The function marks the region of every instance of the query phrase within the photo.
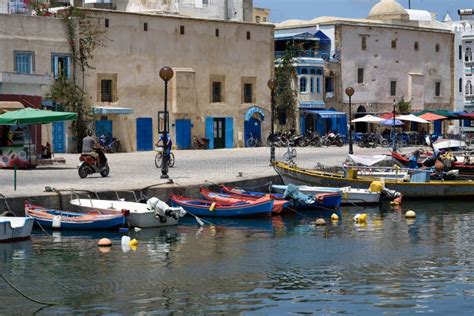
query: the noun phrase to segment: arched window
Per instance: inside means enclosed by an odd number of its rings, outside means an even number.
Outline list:
[[[466,48],[465,57],[465,61],[467,62],[472,61],[472,49],[469,47]]]
[[[313,93],[314,93],[314,79],[312,76],[310,79],[310,92]]]
[[[469,95],[474,94],[472,93],[473,89],[472,85],[471,80],[467,80],[465,88],[465,91],[466,95]]]
[[[307,78],[305,77],[301,77],[299,82],[300,86],[300,93],[306,93],[307,91]]]
[[[315,73],[316,75],[316,72],[314,68],[312,69],[310,69],[310,74],[314,75]]]
[[[316,84],[316,88],[317,94],[320,94],[321,92],[321,84],[320,79],[318,76]]]
[[[301,74],[308,74],[308,69],[306,68],[302,68],[301,70]]]

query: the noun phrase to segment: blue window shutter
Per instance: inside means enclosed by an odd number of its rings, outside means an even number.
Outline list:
[[[209,141],[209,149],[214,149],[214,121],[213,117],[206,117],[205,122],[205,139],[206,137]]]
[[[320,94],[320,78],[317,78],[317,93]]]
[[[305,125],[304,115],[302,114],[300,114],[300,134],[304,134],[306,130]]]
[[[66,77],[69,81],[70,77],[70,57],[68,56],[66,57],[65,58],[65,69],[66,67],[65,71]]]
[[[53,69],[54,79],[58,79],[59,77],[59,71],[58,67],[59,63],[59,58],[56,54],[54,57],[53,55]]]
[[[225,120],[225,142],[226,148],[233,148],[234,146],[233,138],[234,140],[233,133],[233,117],[226,117]]]

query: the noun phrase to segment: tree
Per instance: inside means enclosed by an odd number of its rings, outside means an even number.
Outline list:
[[[287,128],[295,128],[296,124],[295,117],[297,100],[296,99],[297,93],[292,87],[292,81],[294,77],[295,70],[293,65],[296,47],[292,45],[287,47],[285,55],[283,58],[277,61],[276,70],[276,78],[278,85],[275,94],[275,111],[274,115],[278,118],[279,125]]]
[[[404,97],[401,97],[399,101],[397,102],[396,107],[397,107],[399,112],[402,113],[410,113],[411,109],[411,99],[410,101],[406,101],[405,102]]]

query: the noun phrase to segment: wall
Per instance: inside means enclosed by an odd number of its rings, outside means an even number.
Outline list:
[[[127,118],[128,123],[121,125],[128,137],[121,139],[124,148],[128,150],[136,150],[136,131],[133,121],[138,117],[153,117],[154,135],[156,140],[157,112],[163,109],[164,100],[164,84],[159,75],[159,71],[165,64],[177,70],[169,85],[170,91],[169,99],[171,126],[177,118],[190,118],[194,124],[192,135],[204,136],[204,119],[209,116],[221,117],[234,116],[234,145],[243,146],[243,139],[238,138],[238,133],[243,131],[243,118],[247,109],[254,105],[264,108],[266,115],[263,127],[268,131],[269,125],[270,92],[266,84],[273,74],[273,26],[175,17],[163,17],[151,15],[92,10],[89,13],[101,18],[102,26],[104,17],[109,19],[110,27],[104,29],[109,40],[106,47],[100,48],[94,53],[93,65],[96,69],[88,71],[85,86],[89,96],[88,103],[93,106],[116,106],[133,108],[134,113]],[[117,101],[112,103],[104,103],[97,99],[98,91],[97,74],[117,74]],[[210,79],[212,75],[225,76],[225,86],[226,96],[224,102],[210,103]],[[242,104],[241,99],[242,88],[241,77],[256,77],[255,102],[251,104]],[[144,32],[143,23],[148,23],[148,31]],[[251,40],[246,40],[247,31],[251,32]],[[180,26],[184,26],[185,34],[180,34]],[[216,37],[216,29],[219,29],[219,37]]]
[[[406,29],[395,27],[381,27],[373,25],[341,25],[341,52],[342,56],[341,71],[342,77],[341,88],[342,92],[348,86],[354,86],[355,93],[352,99],[354,103],[367,103],[371,109],[370,104],[378,104],[372,108],[378,111],[390,111],[394,99],[398,99],[403,96],[408,100],[415,98],[412,106],[413,110],[446,108],[444,109],[452,109],[453,103],[453,34],[439,31],[429,31],[418,29]],[[364,84],[357,84],[357,68],[364,68]],[[396,96],[390,96],[390,80],[397,80],[397,89]],[[435,84],[436,80],[441,80],[441,97],[435,97]],[[367,36],[367,50],[361,50],[361,35]],[[411,77],[420,77],[412,81],[421,83],[410,88]],[[391,47],[391,40],[397,40],[396,50]],[[415,51],[414,44],[417,40],[419,44],[419,51]],[[440,44],[440,52],[435,52],[435,45]],[[344,102],[348,103],[348,97],[344,94]]]

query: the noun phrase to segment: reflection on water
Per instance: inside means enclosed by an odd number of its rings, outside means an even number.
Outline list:
[[[213,225],[199,228],[193,219],[185,219],[182,226],[132,231],[128,234],[140,242],[137,248],[121,248],[121,233],[58,232],[49,237],[40,231],[34,233],[31,241],[12,244],[0,244],[0,270],[20,289],[36,299],[57,302],[61,305],[40,309],[39,314],[64,313],[108,313],[129,314],[142,312],[199,314],[218,313],[268,314],[279,313],[314,313],[318,314],[341,313],[366,314],[398,313],[408,314],[421,313],[465,314],[474,311],[473,269],[474,250],[473,242],[474,230],[472,205],[459,203],[405,203],[402,210],[394,210],[387,205],[381,208],[344,208],[340,210],[340,221],[332,222],[327,218],[327,226],[315,226],[315,219],[328,216],[317,212],[293,213],[269,218],[247,219],[211,219]],[[40,306],[21,297],[4,283],[0,283],[2,314],[21,313],[26,314],[35,312]],[[102,253],[95,244],[102,237],[112,238],[113,246]],[[356,213],[367,213],[369,217],[366,224],[356,224],[351,220]],[[408,209],[416,210],[417,219],[405,219],[404,212]]]

